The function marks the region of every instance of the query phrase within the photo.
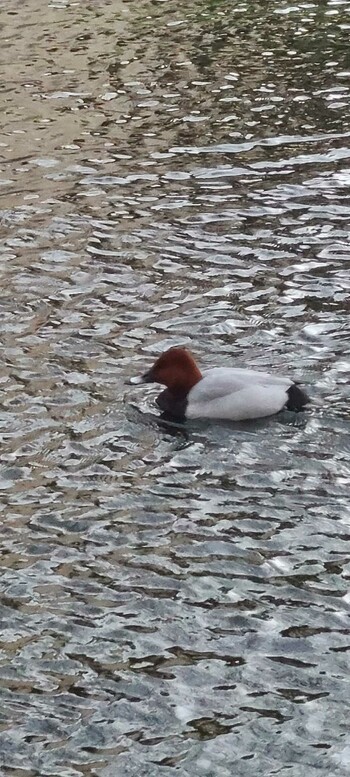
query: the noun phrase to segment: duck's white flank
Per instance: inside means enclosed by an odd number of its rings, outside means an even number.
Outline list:
[[[285,405],[288,399],[287,391],[294,381],[287,378],[247,369],[233,368],[214,368],[203,373],[203,377],[189,392],[186,412],[187,418],[197,418],[201,417],[239,421],[272,415],[279,412]]]

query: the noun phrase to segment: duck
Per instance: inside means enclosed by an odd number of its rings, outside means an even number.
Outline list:
[[[156,401],[163,414],[162,417],[180,422],[200,418],[235,421],[253,420],[274,415],[285,409],[299,412],[311,401],[299,383],[289,378],[252,369],[229,367],[215,367],[201,372],[192,354],[186,347],[176,346],[170,348],[160,355],[150,369],[140,376],[132,377],[128,382],[132,384],[140,384],[157,383],[166,387],[158,396]]]

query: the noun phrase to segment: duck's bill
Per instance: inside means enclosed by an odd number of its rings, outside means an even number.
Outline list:
[[[152,381],[152,377],[150,371],[148,371],[142,375],[133,377],[128,380],[127,383],[134,385],[136,385],[153,382]]]

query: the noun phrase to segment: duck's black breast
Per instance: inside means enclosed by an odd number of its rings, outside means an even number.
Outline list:
[[[158,396],[156,400],[158,407],[163,411],[163,417],[169,420],[174,420],[178,422],[183,422],[186,418],[186,410],[188,401],[187,398],[187,393],[173,392],[169,389],[164,389]]]

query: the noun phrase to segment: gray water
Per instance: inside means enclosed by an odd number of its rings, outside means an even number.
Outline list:
[[[0,774],[13,777],[271,777],[323,777],[349,775],[350,623],[350,411],[349,235],[350,163],[349,0],[306,2],[152,2],[9,0],[1,5],[1,396],[1,495]],[[300,419],[288,414],[252,424],[191,423],[184,434],[158,425],[154,387],[126,387],[125,380],[147,368],[162,350],[179,342],[191,348],[202,366],[245,365],[289,374],[305,383],[315,403]]]

